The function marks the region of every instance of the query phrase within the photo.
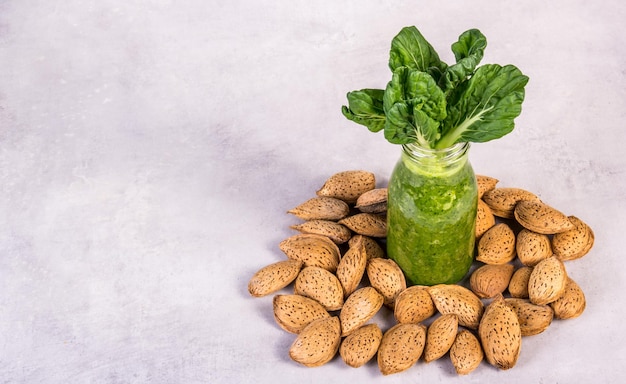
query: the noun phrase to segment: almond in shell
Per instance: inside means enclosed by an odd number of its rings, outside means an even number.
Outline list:
[[[360,240],[365,245],[366,253],[368,260],[372,258],[378,257],[383,258],[385,257],[385,251],[377,241],[371,237],[357,234],[354,234],[348,243],[350,247],[354,247]]]
[[[515,268],[512,264],[506,264],[492,265],[486,264],[476,269],[470,276],[470,288],[479,298],[492,298],[499,294],[503,293],[508,287],[512,275]]]
[[[320,267],[326,269],[331,272],[335,272],[340,260],[340,251],[337,245],[331,240],[324,236],[312,234],[299,234],[290,237],[280,242],[279,247],[286,255],[290,259],[303,261],[305,267],[312,266]]]
[[[449,353],[451,361],[458,375],[467,375],[476,369],[483,360],[484,356],[481,344],[477,337],[469,330],[464,329],[459,331],[451,348]]]
[[[394,317],[398,323],[419,323],[431,317],[437,312],[428,290],[423,286],[411,286],[401,292],[395,299],[394,312]]]
[[[408,323],[406,324],[397,324],[384,333],[378,352],[378,357],[377,357],[379,369],[383,375],[388,375],[398,373],[407,370],[417,362],[423,353],[426,337],[426,327],[422,324],[416,324]]]
[[[580,286],[572,279],[568,278],[565,290],[561,297],[550,304],[550,305],[554,311],[555,317],[559,319],[571,319],[579,316],[584,312],[586,305],[586,301],[584,293]]]
[[[337,173],[328,178],[320,189],[315,193],[319,196],[333,197],[344,201],[347,203],[355,203],[360,195],[368,191],[374,189],[376,183],[374,174],[370,172],[359,170],[354,170],[350,171],[345,171]]]
[[[526,299],[529,297],[528,290],[528,284],[532,271],[532,267],[524,266],[517,269],[513,274],[510,280],[508,288],[509,294],[514,298],[522,298]]]
[[[309,324],[313,321],[318,319],[331,317],[328,311],[318,302],[312,299],[300,295],[291,294],[287,295],[274,295],[273,302],[274,317],[277,324],[284,330],[288,332],[298,334]]]
[[[514,231],[505,223],[498,223],[485,232],[485,233],[480,239],[478,243],[476,260],[480,261],[486,264],[505,264],[511,261],[515,258],[515,245],[516,241]]]
[[[516,363],[520,354],[521,348],[521,330],[519,320],[514,310],[506,304],[502,295],[498,295],[486,308],[478,329],[479,337],[483,347],[486,360],[492,365],[504,370],[512,368]]]
[[[340,261],[337,269],[336,274],[343,288],[345,297],[346,297],[353,293],[357,288],[361,281],[365,271],[367,263],[367,256],[364,241],[360,240],[348,249]]]
[[[564,263],[555,256],[552,256],[540,262],[534,267],[529,278],[528,286],[529,298],[532,303],[540,305],[550,303],[561,297],[565,290],[568,278]]]
[[[283,260],[264,267],[255,273],[249,282],[248,286],[248,290],[251,295],[255,297],[261,297],[277,291],[292,283],[298,275],[303,265],[303,262],[299,260]]]
[[[377,188],[366,192],[359,196],[356,202],[355,208],[356,208],[362,212],[371,213],[383,213],[387,211],[387,199],[388,197],[387,188]]]
[[[574,226],[566,215],[554,208],[544,203],[537,201],[521,201],[515,206],[514,215],[518,223],[522,225],[523,227],[540,234],[554,234],[574,229]]]
[[[495,225],[496,223],[495,217],[488,206],[484,201],[479,199],[477,207],[477,212],[475,228],[475,233],[476,239],[480,239],[484,233]]]
[[[550,242],[548,235],[537,233],[524,228],[517,234],[516,245],[517,255],[522,264],[529,266],[533,266],[552,255],[552,252]]]
[[[469,328],[474,329],[478,328],[479,323],[484,311],[484,306],[480,298],[469,289],[460,285],[452,284],[439,284],[427,288],[435,306],[441,314],[457,314],[459,325]]]
[[[478,198],[481,199],[484,194],[489,191],[494,190],[499,180],[495,178],[483,175],[476,175],[476,179],[478,188]]]
[[[337,353],[341,340],[341,331],[339,319],[335,316],[327,318],[319,319],[312,322],[301,331],[289,349],[289,355],[291,359],[307,367],[315,367],[323,365],[330,361]]]
[[[350,211],[348,204],[342,200],[330,197],[319,196],[310,199],[287,212],[294,215],[299,218],[305,220],[328,220],[337,221],[347,216]]]
[[[357,234],[378,238],[386,237],[387,227],[386,218],[380,215],[369,213],[359,213],[347,217],[339,221],[339,224],[344,225]]]
[[[380,345],[383,335],[381,330],[377,324],[367,324],[355,330],[342,341],[339,351],[339,353],[345,363],[349,366],[355,368],[362,366],[371,360],[376,354]]]
[[[371,286],[383,295],[385,305],[392,307],[396,298],[402,291],[406,289],[406,282],[404,274],[398,265],[392,259],[373,258],[368,261],[366,268],[367,273]]]
[[[294,293],[313,299],[319,302],[326,310],[331,311],[338,310],[342,308],[344,301],[343,289],[337,277],[332,273],[325,269],[318,267],[304,267],[301,271],[295,281],[294,288]]]
[[[336,244],[342,244],[348,241],[352,237],[352,232],[345,226],[336,222],[327,220],[310,220],[303,223],[291,226],[291,228],[305,234],[315,234],[328,237]]]
[[[346,300],[341,310],[339,317],[341,324],[342,332],[342,336],[346,336],[363,325],[373,317],[383,305],[384,298],[377,290],[372,287],[365,287],[354,291]]]
[[[427,363],[438,359],[445,355],[449,350],[454,342],[458,331],[458,317],[454,314],[441,315],[441,316],[434,320],[428,328],[424,352],[424,359]]]
[[[540,201],[539,197],[532,193],[523,189],[517,188],[495,188],[485,192],[482,198],[490,208],[494,215],[504,218],[514,218],[514,208],[519,201],[529,200],[532,201]]]
[[[520,324],[521,336],[529,336],[538,334],[544,331],[551,323],[554,317],[554,313],[551,307],[547,305],[538,305],[531,303],[528,299],[510,298],[505,299],[506,304],[514,310],[517,315]]]
[[[574,216],[568,216],[569,220],[574,226],[574,228],[554,235],[552,239],[552,248],[555,255],[560,259],[564,261],[572,260],[580,258],[586,255],[592,247],[594,242],[594,234],[592,230],[585,222]]]

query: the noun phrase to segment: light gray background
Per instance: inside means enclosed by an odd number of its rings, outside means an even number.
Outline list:
[[[626,375],[624,232],[626,59],[626,2],[615,1],[309,1],[93,0],[0,0],[0,383],[209,383],[484,382],[531,383],[616,382]],[[295,337],[279,329],[272,317],[271,297],[252,299],[247,293],[247,281],[258,268],[284,258],[276,244],[294,233],[288,226],[299,222],[284,212],[311,197],[329,175],[347,169],[368,169],[385,185],[400,149],[344,118],[339,111],[348,90],[384,86],[390,77],[387,62],[390,40],[402,27],[416,24],[446,62],[454,61],[448,46],[466,29],[479,27],[489,40],[484,62],[513,63],[530,77],[523,109],[514,132],[501,140],[472,146],[470,157],[476,172],[499,178],[501,186],[521,187],[538,193],[544,201],[591,224],[597,241],[588,257],[566,264],[569,272],[587,294],[588,308],[577,320],[557,321],[543,334],[524,339],[519,363],[507,372],[484,365],[467,377],[456,377],[448,358],[428,364],[421,362],[405,373],[383,378],[374,362],[355,370],[336,359],[322,368],[306,369],[289,360],[287,350]],[[389,323],[389,314],[379,315],[382,326]]]

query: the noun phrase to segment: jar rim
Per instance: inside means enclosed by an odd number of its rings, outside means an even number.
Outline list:
[[[451,161],[462,156],[469,150],[470,144],[469,142],[459,142],[449,147],[440,149],[423,147],[416,143],[408,143],[402,145],[403,151],[409,156],[416,159],[435,158],[442,160],[449,160]]]
[[[402,153],[401,160],[408,169],[415,173],[422,174],[436,175],[440,177],[453,174],[461,169],[468,162],[468,151],[470,147],[470,142],[459,142],[447,148],[439,149],[426,148],[419,145],[411,143],[402,145]]]

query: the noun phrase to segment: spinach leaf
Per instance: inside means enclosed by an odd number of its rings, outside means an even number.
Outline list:
[[[470,29],[459,36],[458,41],[453,44],[451,48],[455,56],[456,64],[448,66],[441,80],[441,86],[447,94],[451,93],[456,86],[468,79],[473,73],[481,60],[482,60],[487,43],[486,37],[477,29]]]
[[[350,120],[365,126],[372,132],[377,132],[383,129],[385,125],[385,113],[383,109],[383,97],[384,91],[377,89],[365,89],[354,91],[347,93],[348,106],[343,106],[342,111],[343,115]]]
[[[407,142],[414,141],[428,147],[439,138],[439,126],[446,116],[446,103],[445,96],[432,77],[428,73],[406,67],[398,67],[394,72],[391,80],[386,87],[383,98],[384,110],[388,117],[388,121],[385,127],[386,137],[390,137],[394,142],[403,141]],[[393,111],[393,117],[389,117]]]
[[[413,114],[416,137],[416,141],[422,146],[426,148],[430,148],[433,142],[436,142],[440,136],[438,129],[441,122],[431,117],[426,111],[414,106],[413,110]]]
[[[398,102],[404,101],[407,99],[405,85],[407,82],[409,71],[409,67],[401,66],[393,71],[392,78],[388,83],[384,91],[383,100],[383,108],[386,113]]]
[[[423,36],[415,26],[403,28],[393,39],[391,45],[389,63],[389,68],[393,71],[400,67],[404,66],[422,71],[427,72],[438,82],[447,66],[439,57],[435,50],[427,40]]]
[[[415,70],[410,70],[408,78],[407,91],[408,99],[413,108],[414,124],[416,128],[416,134],[419,138],[423,138],[428,147],[440,138],[439,128],[440,124],[445,118],[447,114],[446,109],[446,101],[444,93],[437,85],[435,81],[429,74]]]
[[[406,144],[417,140],[415,127],[412,123],[409,108],[406,102],[400,101],[390,106],[386,113],[387,117],[384,129],[384,136],[390,143],[397,144]]]
[[[477,29],[471,29],[464,32],[459,36],[458,41],[452,44],[451,49],[455,55],[455,58],[457,63],[466,58],[477,56],[478,62],[482,59],[487,43],[486,37]]]
[[[448,106],[448,116],[444,122],[445,128],[441,138],[436,144],[436,148],[446,148],[458,142],[484,142],[502,137],[512,131],[514,127],[514,120],[521,112],[521,107],[525,94],[524,88],[528,81],[528,77],[522,74],[520,70],[512,65],[501,66],[496,64],[490,64],[479,67],[459,92],[456,104]]]
[[[409,70],[409,74],[407,78],[406,93],[407,97],[416,109],[424,112],[431,118],[437,121],[443,121],[446,117],[446,99],[444,93],[437,85],[434,79],[427,73],[414,70]]]

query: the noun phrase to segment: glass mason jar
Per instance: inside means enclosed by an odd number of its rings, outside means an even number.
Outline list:
[[[473,261],[475,238],[475,225],[478,196],[478,190],[474,171],[468,159],[469,143],[459,143],[442,150],[427,149],[413,144],[403,145],[401,157],[391,175],[388,188],[388,217],[387,251],[389,257],[395,261],[405,273],[408,283],[418,285],[433,285],[443,283],[456,283],[466,275]]]

